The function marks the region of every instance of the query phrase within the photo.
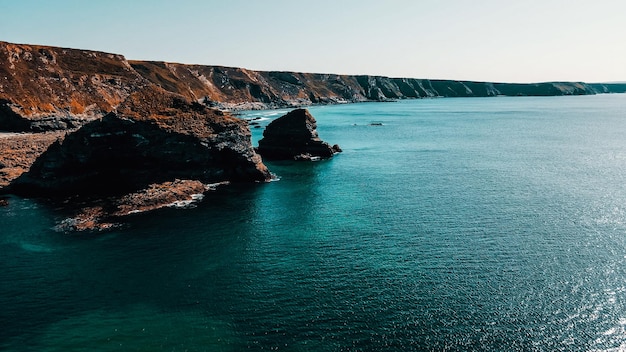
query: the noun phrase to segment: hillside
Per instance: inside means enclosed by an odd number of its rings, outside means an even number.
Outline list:
[[[272,108],[369,101],[383,101],[409,98],[442,97],[531,96],[578,95],[624,91],[624,84],[589,84],[578,82],[553,82],[530,84],[498,83],[385,77],[379,76],[257,71],[231,67],[195,65],[149,61],[129,61],[122,55],[86,50],[0,42],[0,131],[40,131],[72,129],[111,112],[132,93],[145,87],[154,85],[208,106],[227,110]]]

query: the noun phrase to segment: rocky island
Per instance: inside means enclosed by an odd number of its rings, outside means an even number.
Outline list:
[[[307,109],[296,109],[273,121],[268,125],[263,133],[263,137],[259,142],[258,153],[268,160],[316,160],[322,158],[329,158],[342,151],[338,145],[331,146],[319,138],[317,131],[317,126],[316,121]]]

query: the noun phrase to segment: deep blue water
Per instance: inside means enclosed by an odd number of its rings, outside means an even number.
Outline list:
[[[267,164],[281,179],[267,184],[236,185],[218,190],[193,209],[171,209],[134,216],[121,228],[96,234],[67,234],[55,231],[53,226],[65,216],[59,210],[32,200],[12,198],[8,207],[0,207],[0,351],[239,351],[243,350],[332,351],[484,350],[489,351],[618,351],[626,349],[626,94],[573,97],[432,99],[310,108],[322,139],[341,146],[344,152],[331,160],[310,163],[280,162]],[[262,117],[264,125],[285,111],[246,112],[245,118]],[[253,129],[253,143],[259,140],[262,129]]]

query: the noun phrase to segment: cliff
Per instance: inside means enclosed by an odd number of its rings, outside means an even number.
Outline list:
[[[186,205],[200,199],[204,193],[213,189],[214,185],[232,182],[262,182],[270,180],[271,174],[251,145],[249,129],[246,122],[221,111],[209,108],[153,85],[148,86],[130,94],[115,110],[68,133],[0,134],[0,176],[1,186],[9,184],[0,191],[24,196],[48,198],[74,214],[58,225],[61,230],[84,230],[105,229],[113,226],[122,217],[139,212],[148,211],[168,206]]]
[[[231,109],[294,107],[316,104],[344,103],[370,101],[386,101],[399,99],[435,97],[485,97],[502,95],[507,96],[543,96],[595,94],[596,90],[582,82],[553,82],[526,84],[477,82],[446,80],[437,80],[359,75],[348,75],[263,71],[253,71],[240,68],[175,64],[174,63],[130,61],[131,66],[144,78],[170,91],[181,94],[210,106]]]
[[[593,84],[589,84],[594,90],[596,92],[600,94],[607,93],[626,93],[626,83],[591,83]]]
[[[131,67],[124,57],[120,55],[91,51],[31,45],[23,45],[0,42],[0,130],[19,131],[29,130],[36,131],[75,128],[87,122],[101,117],[111,111],[133,92],[149,83]]]
[[[257,71],[240,68],[145,61],[129,61],[121,55],[85,50],[0,42],[0,131],[39,131],[72,129],[99,118],[112,111],[132,93],[148,86],[156,86],[207,106],[228,110],[308,106],[312,104],[324,104],[431,97],[456,97],[576,95],[623,91],[620,85],[591,85],[579,82],[553,82],[529,84],[496,83],[385,77],[379,76]]]
[[[132,94],[116,110],[95,121],[89,123],[64,138],[53,143],[32,165],[29,170],[11,183],[11,193],[32,196],[103,196],[118,195],[136,191],[153,184],[180,179],[198,180],[204,184],[231,181],[265,181],[270,179],[270,173],[252,148],[249,129],[245,122],[216,110],[209,109],[197,103],[189,103],[182,97],[155,87],[149,87]]]

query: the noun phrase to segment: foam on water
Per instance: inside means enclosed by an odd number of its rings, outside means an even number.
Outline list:
[[[28,243],[21,243],[21,248],[25,250],[25,251],[39,253],[49,253],[53,251],[54,250],[53,248],[41,245]]]

